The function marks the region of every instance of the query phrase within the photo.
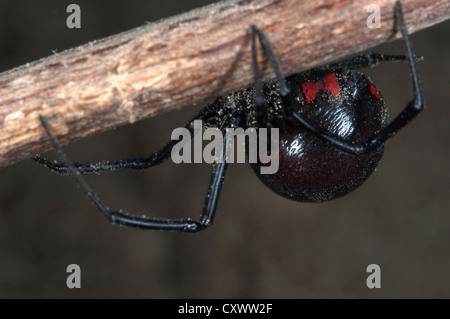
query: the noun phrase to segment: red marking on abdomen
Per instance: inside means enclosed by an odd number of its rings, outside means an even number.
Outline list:
[[[369,81],[370,90],[371,94],[375,96],[377,99],[381,99],[381,96],[379,92],[371,82]]]
[[[319,90],[325,90],[329,91],[332,95],[337,96],[339,95],[340,89],[335,73],[327,73],[322,81],[316,82],[306,82],[302,84],[302,88],[305,96],[308,102],[310,102],[314,100]]]

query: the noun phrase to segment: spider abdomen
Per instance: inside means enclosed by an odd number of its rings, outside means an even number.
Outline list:
[[[288,121],[280,130],[279,139],[279,169],[275,174],[259,175],[259,164],[254,164],[253,168],[263,183],[275,192],[290,199],[308,202],[321,202],[333,199],[347,194],[362,184],[374,170],[378,164],[384,149],[384,144],[373,150],[366,153],[356,155],[345,152],[318,137],[302,126],[296,123],[294,119]],[[294,103],[291,107],[292,112],[300,112],[317,126],[343,140],[358,144],[366,142],[387,124],[387,112],[383,101],[380,95],[368,78],[361,73],[353,71],[334,71],[317,69],[288,78],[288,82],[291,88]]]

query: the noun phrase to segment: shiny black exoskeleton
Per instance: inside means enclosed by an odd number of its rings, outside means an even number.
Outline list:
[[[414,57],[403,19],[401,3],[397,2],[395,8],[397,23],[404,39],[406,56],[383,55],[371,53],[294,75],[284,79],[268,41],[263,32],[255,27],[251,26],[253,66],[256,86],[221,97],[200,112],[186,127],[192,133],[194,120],[202,120],[206,127],[214,127],[224,130],[228,127],[280,128],[279,169],[275,174],[261,175],[258,170],[260,163],[252,165],[260,179],[271,189],[281,195],[291,199],[310,202],[321,202],[347,194],[363,183],[377,165],[382,155],[386,141],[400,130],[422,110],[423,103],[414,61],[420,59]],[[50,125],[44,117],[40,116],[40,121],[62,164],[55,164],[37,156],[33,160],[61,174],[73,176],[93,203],[110,222],[125,226],[147,229],[192,232],[201,231],[212,224],[227,166],[226,161],[214,163],[203,212],[198,220],[184,219],[161,219],[129,215],[122,212],[111,212],[97,197],[80,175],[107,172],[123,169],[145,169],[159,164],[170,158],[172,148],[179,141],[171,141],[160,150],[148,157],[91,163],[72,163],[67,157],[51,132]],[[371,81],[356,69],[373,66],[385,61],[406,61],[410,69],[414,98],[396,118],[388,124],[386,108],[380,94]],[[260,81],[256,50],[256,37],[260,41],[276,73],[277,80],[263,85]],[[227,158],[227,150],[224,146],[223,157]]]
[[[279,168],[277,173],[264,175],[258,174],[259,165],[253,165],[257,174],[262,181],[275,192],[285,197],[296,200],[310,202],[322,202],[347,194],[362,184],[373,171],[381,158],[385,143],[381,143],[377,148],[358,155],[348,153],[335,147],[331,147],[328,142],[313,134],[307,129],[296,122],[294,118],[287,118],[288,123],[280,129]],[[371,81],[362,73],[352,70],[322,68],[312,70],[289,77],[287,81],[291,91],[291,100],[289,114],[301,113],[317,126],[344,141],[356,144],[361,144],[369,140],[388,124],[387,110],[381,96]]]
[[[354,70],[330,67],[315,69],[291,76],[286,79],[290,92],[288,103],[284,103],[277,81],[267,83],[263,85],[264,103],[266,110],[265,127],[280,127],[279,168],[275,174],[260,174],[260,164],[251,164],[255,172],[264,184],[277,193],[290,199],[308,202],[323,202],[349,193],[363,183],[376,167],[383,153],[384,143],[366,153],[355,155],[330,146],[328,142],[313,134],[296,120],[293,114],[302,114],[317,126],[343,141],[356,144],[361,144],[367,141],[388,124],[387,110],[380,94],[371,81],[363,74]],[[245,128],[259,127],[254,99],[254,89],[250,88],[218,98],[209,108],[208,112],[202,117],[205,126],[225,128],[235,125]]]

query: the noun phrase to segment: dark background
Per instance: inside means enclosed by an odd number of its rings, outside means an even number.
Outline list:
[[[0,297],[89,297],[202,298],[279,297],[294,298],[317,297],[450,297],[450,266],[449,117],[450,23],[446,22],[411,36],[416,53],[426,57],[418,67],[427,108],[415,121],[389,142],[383,159],[377,170],[362,187],[346,197],[323,204],[307,204],[290,201],[278,196],[261,184],[246,164],[232,164],[229,168],[214,225],[203,233],[185,234],[144,231],[115,227],[106,222],[70,178],[56,176],[28,159],[0,170]],[[3,71],[72,47],[200,6],[211,1],[74,1],[82,7],[82,30],[70,30],[65,27],[67,1],[10,1],[0,0],[0,70]],[[205,164],[177,165],[168,163],[160,167],[142,172],[125,172],[87,177],[88,182],[110,207],[160,217],[197,217],[201,211],[211,168]],[[163,115],[77,142],[65,148],[74,161],[115,159],[148,155],[169,139],[173,128],[183,126],[200,106],[163,114]],[[396,115],[412,96],[407,66],[403,64],[389,64],[367,71],[383,94],[392,115]],[[66,286],[66,267],[73,263],[81,265],[82,289],[69,290]],[[366,267],[373,263],[381,266],[382,289],[369,290],[366,286]],[[374,49],[386,53],[403,53],[402,41],[396,41]]]

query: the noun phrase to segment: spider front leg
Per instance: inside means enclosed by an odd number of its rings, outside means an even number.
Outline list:
[[[149,168],[161,164],[170,158],[172,149],[179,141],[177,140],[172,140],[159,150],[147,157],[143,158],[124,159],[112,161],[88,162],[76,163],[72,163],[72,166],[76,169],[79,174],[97,174],[116,171],[126,169],[140,170]],[[40,156],[37,155],[32,157],[34,161],[56,173],[63,175],[69,175],[71,174],[67,166],[63,163],[53,163]],[[186,124],[185,128],[189,130],[192,136],[193,132],[193,127],[192,123],[196,120],[201,120],[206,116],[216,111],[213,105],[203,109],[190,121]]]
[[[215,213],[220,193],[224,179],[227,165],[226,163],[227,151],[226,142],[223,143],[223,160],[213,164],[213,169],[203,211],[198,221],[187,219],[161,219],[133,216],[119,212],[111,212],[100,200],[81,176],[80,173],[71,162],[51,132],[50,128],[44,117],[39,116],[39,119],[57,155],[68,172],[78,183],[94,205],[98,208],[107,220],[114,224],[130,227],[153,230],[179,231],[184,232],[197,232],[205,229],[213,223]]]
[[[79,174],[98,174],[108,172],[112,172],[124,169],[132,169],[137,170],[146,169],[150,167],[158,165],[166,161],[170,157],[172,148],[179,141],[173,140],[147,158],[142,158],[124,159],[113,161],[90,162],[76,163],[72,163],[73,166]],[[63,175],[70,175],[70,171],[64,163],[53,163],[40,156],[37,155],[32,157],[34,161],[56,173]]]

